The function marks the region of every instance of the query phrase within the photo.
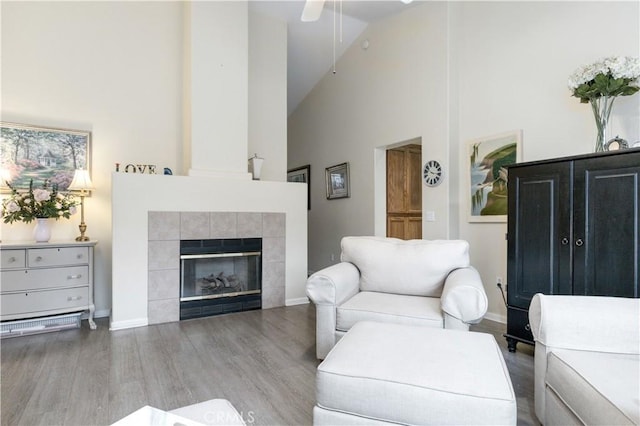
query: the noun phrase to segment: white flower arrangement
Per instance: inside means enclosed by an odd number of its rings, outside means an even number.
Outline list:
[[[568,85],[572,91],[572,95],[580,99],[581,103],[586,103],[594,99],[597,99],[603,96],[607,97],[626,96],[632,95],[639,90],[638,83],[640,76],[640,59],[632,57],[620,56],[618,57],[611,57],[602,59],[592,64],[579,67],[569,78]]]
[[[57,185],[48,186],[46,181],[42,188],[33,188],[33,181],[31,180],[27,192],[21,192],[10,185],[8,185],[12,192],[9,198],[5,199],[2,204],[2,216],[5,223],[12,223],[18,221],[28,223],[38,218],[67,218],[76,213],[76,208],[77,204],[72,195],[58,192]]]

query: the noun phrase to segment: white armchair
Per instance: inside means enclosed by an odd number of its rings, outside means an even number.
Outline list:
[[[306,294],[316,306],[316,354],[318,359],[324,359],[335,344],[355,323],[365,320],[468,330],[470,324],[480,322],[487,310],[487,297],[478,272],[469,265],[468,242],[460,240],[412,240],[406,241],[393,238],[369,237],[344,237],[341,242],[341,262],[317,272],[307,279]]]
[[[534,377],[535,413],[539,420],[545,425],[622,424],[640,425],[640,299],[613,297],[544,295],[536,294],[532,300],[529,311],[529,318],[535,342]]]

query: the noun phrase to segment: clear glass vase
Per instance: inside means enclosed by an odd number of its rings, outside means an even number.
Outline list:
[[[594,152],[604,152],[604,147],[607,141],[607,132],[609,119],[615,97],[613,96],[603,96],[590,100],[597,128],[597,134]]]

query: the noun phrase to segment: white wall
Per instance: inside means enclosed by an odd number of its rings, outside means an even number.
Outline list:
[[[339,239],[345,235],[364,235],[373,234],[376,220],[374,213],[377,191],[384,193],[384,187],[376,189],[374,163],[378,148],[421,137],[423,141],[423,157],[436,158],[446,164],[448,148],[447,103],[447,63],[446,59],[447,3],[431,3],[411,8],[409,12],[369,26],[337,64],[337,74],[328,73],[289,118],[289,147],[288,160],[290,168],[311,163],[311,210],[309,214],[309,268],[315,270],[332,263],[331,256],[337,259],[340,254]],[[325,167],[349,161],[351,176],[351,199],[326,200]],[[424,237],[441,238],[446,236],[447,202],[429,205],[440,221],[425,227]],[[440,186],[429,190],[447,200],[448,180]],[[368,50],[361,49],[361,42],[369,40]]]
[[[115,163],[150,164],[170,168],[180,174],[181,128],[182,5],[178,2],[2,2],[1,30],[2,40],[2,120],[27,124],[87,130],[92,132],[91,175],[96,188],[92,197],[86,199],[87,235],[99,241],[95,253],[95,300],[98,315],[109,314],[111,295],[111,175]],[[69,239],[79,235],[78,226],[81,218],[77,215],[68,220],[60,220],[53,225],[53,239]],[[2,240],[30,239],[33,225],[1,223]]]
[[[423,238],[462,238],[470,241],[472,262],[480,271],[489,297],[489,319],[505,320],[506,310],[495,284],[496,276],[506,277],[506,224],[467,223],[464,167],[467,140],[521,128],[524,134],[524,161],[591,152],[595,139],[595,127],[589,106],[571,97],[565,82],[575,68],[604,56],[619,55],[640,56],[640,12],[638,2],[427,2],[389,19],[370,26],[339,62],[337,76],[327,75],[289,118],[289,167],[310,163],[312,168],[312,209],[309,215],[309,268],[315,270],[332,263],[330,254],[340,255],[339,241],[342,236],[379,233],[380,206],[384,206],[384,182],[374,187],[376,148],[422,136],[423,160],[434,158],[442,162],[446,173],[445,181],[437,188],[423,188],[423,211],[435,210],[436,222],[423,222]],[[632,141],[640,140],[640,96],[617,99],[612,116],[612,132]],[[351,161],[352,199],[324,200],[324,168],[344,161]],[[371,42],[366,52],[358,46],[365,37]]]
[[[96,247],[95,298],[98,315],[108,315],[111,305],[112,257],[111,177],[115,163],[154,164],[160,169],[170,167],[176,175],[185,175],[191,165],[189,147],[183,146],[183,140],[190,137],[190,97],[184,88],[190,84],[189,67],[185,60],[190,57],[188,35],[184,31],[189,22],[184,2],[133,2],[1,2],[2,69],[1,76],[1,120],[11,122],[92,131],[91,173],[96,190],[86,201],[87,235],[100,241]],[[253,31],[249,35],[249,62],[264,67],[263,48],[276,58],[255,80],[249,76],[250,91],[255,90],[258,97],[270,96],[271,103],[263,102],[251,114],[256,120],[249,119],[248,129],[255,137],[249,148],[265,157],[263,180],[283,180],[286,172],[286,95],[284,82],[286,65],[286,33],[282,22],[253,15],[252,22],[258,21],[257,37],[268,37],[258,43],[252,43]],[[30,240],[33,225],[1,223],[0,238],[4,240]],[[53,225],[53,239],[71,239],[78,235],[79,216],[59,221]],[[246,167],[245,148],[237,163]],[[263,59],[253,59],[254,54]]]
[[[452,3],[452,32],[457,33],[453,49],[458,61],[459,107],[457,111],[461,168],[467,151],[466,141],[514,129],[523,129],[523,161],[591,153],[595,142],[596,129],[590,106],[571,96],[567,84],[568,77],[578,66],[590,63],[601,57],[616,55],[640,56],[639,2],[623,2],[485,2]],[[506,224],[486,224],[468,223],[466,219],[467,191],[460,190],[460,237],[470,240],[472,260],[482,275],[489,298],[489,311],[495,319],[506,320],[506,308],[495,285],[497,275],[506,280],[507,243],[505,239]],[[631,141],[640,140],[640,95],[616,99],[611,122],[612,137],[617,133]],[[617,23],[608,31],[595,31],[604,21]],[[467,178],[461,173],[458,177],[462,189]]]

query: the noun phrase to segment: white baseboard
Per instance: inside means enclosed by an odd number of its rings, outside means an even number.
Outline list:
[[[96,310],[94,313],[94,319],[97,318],[101,318],[110,317],[110,309],[105,309],[107,310]],[[84,320],[88,319],[89,315],[88,311],[84,311],[80,319]]]
[[[489,312],[487,312],[484,317],[486,319],[497,322],[501,323],[506,324],[507,322],[506,316]]]
[[[285,302],[285,306],[291,306],[298,305],[307,304],[309,303],[309,299],[307,297],[303,297],[301,298],[287,299]]]
[[[132,328],[146,326],[148,325],[148,318],[139,318],[139,319],[111,322],[108,330],[113,331]]]
[[[103,310],[96,310],[94,314],[94,318],[101,318],[110,317],[111,310],[110,309],[107,309]]]

